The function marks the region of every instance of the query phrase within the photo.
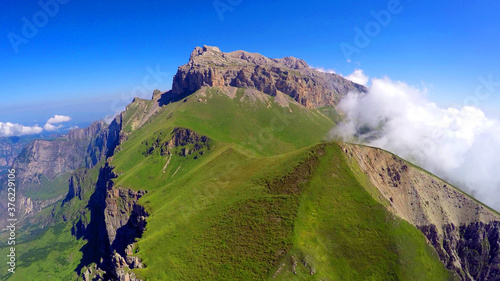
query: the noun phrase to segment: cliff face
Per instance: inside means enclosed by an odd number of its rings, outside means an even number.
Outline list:
[[[74,130],[70,131],[67,135],[51,141],[41,140],[34,140],[28,145],[14,162],[14,166],[18,172],[18,177],[21,182],[21,186],[27,186],[33,184],[39,184],[42,175],[51,180],[69,171],[75,170],[81,167],[86,167],[91,168],[105,155],[107,147],[107,126],[102,122],[96,122],[87,128]]]
[[[25,218],[33,217],[44,208],[63,198],[65,194],[56,194],[52,196],[41,196],[47,199],[30,198],[29,194],[37,193],[44,194],[47,183],[43,185],[44,179],[51,186],[55,185],[54,180],[61,176],[72,172],[82,167],[91,168],[113,151],[118,142],[121,128],[118,117],[109,127],[101,121],[91,124],[88,128],[72,130],[68,134],[53,140],[33,140],[25,147],[12,164],[16,171],[17,188],[16,193],[18,205],[18,218],[21,226]],[[2,186],[0,190],[0,195],[4,196],[6,189]],[[75,177],[70,177],[70,187],[74,185]],[[0,227],[4,226],[6,220],[2,219],[0,223]],[[6,203],[2,201],[0,207],[4,208]],[[2,180],[2,185],[7,181]],[[0,217],[6,215],[2,213]]]
[[[379,200],[387,202],[389,210],[417,227],[427,238],[429,242],[436,250],[441,260],[447,268],[456,272],[462,280],[500,280],[500,242],[499,238],[500,224],[500,216],[496,213],[483,206],[470,197],[451,186],[447,183],[391,154],[376,148],[345,144],[344,149],[346,156],[356,162],[372,184],[377,188]]]
[[[130,270],[131,269],[144,267],[139,257],[134,255],[135,242],[137,238],[141,238],[146,226],[146,220],[149,215],[144,208],[137,202],[146,193],[142,190],[137,191],[115,185],[114,180],[117,175],[107,161],[105,166],[101,168],[94,192],[90,199],[88,206],[91,214],[89,222],[84,216],[73,225],[72,231],[74,236],[89,240],[82,260],[86,261],[78,269],[86,280],[92,280],[89,276],[97,276],[102,272],[102,278],[116,280],[138,280]],[[182,157],[196,153],[197,157],[202,157],[204,149],[210,149],[209,143],[210,139],[189,129],[177,127],[163,139],[161,135],[151,142],[146,143],[144,156],[147,157],[153,153],[157,153],[169,158],[175,155]],[[85,190],[80,185],[86,174],[82,172],[70,178],[70,187],[67,200],[78,199]],[[96,267],[91,267],[92,263],[96,264]]]
[[[128,269],[142,268],[143,266],[139,257],[134,256],[135,239],[141,237],[146,225],[147,212],[136,202],[146,193],[142,191],[136,191],[115,186],[113,180],[117,176],[113,171],[113,167],[107,163],[100,170],[98,179],[95,185],[95,189],[89,201],[88,208],[90,215],[89,221],[84,214],[73,226],[72,233],[78,239],[85,238],[88,242],[83,251],[84,256],[77,270],[85,280],[138,280]],[[84,189],[80,186],[82,176],[75,176],[76,191],[71,193],[78,194]]]
[[[419,228],[428,239],[437,252],[442,262],[449,268],[457,272],[462,280],[500,280],[500,221],[495,221],[490,223],[476,222],[457,226],[453,224],[448,224],[443,227],[443,235],[439,235],[435,225],[420,226]]]
[[[31,140],[31,138],[25,137],[8,137],[4,138],[0,138],[0,175],[7,171],[13,164],[16,157],[20,154],[22,150]]]
[[[204,86],[224,88],[230,86],[256,89],[272,96],[276,96],[279,92],[287,95],[308,108],[314,108],[326,106],[335,106],[343,96],[352,91],[359,92],[366,92],[366,87],[352,82],[336,74],[324,73],[310,68],[305,61],[292,57],[287,57],[280,59],[270,59],[259,54],[242,51],[237,51],[229,53],[223,53],[216,47],[205,46],[202,48],[198,47],[193,51],[187,64],[180,67],[174,77],[171,94],[180,97],[190,94]]]

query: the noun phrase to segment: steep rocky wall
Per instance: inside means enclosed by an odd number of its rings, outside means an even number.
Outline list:
[[[63,198],[65,195],[57,195],[52,198],[48,198],[45,200],[35,200],[26,196],[31,192],[37,192],[42,186],[42,179],[45,178],[51,181],[64,174],[75,170],[82,167],[93,167],[105,154],[107,150],[108,130],[107,125],[102,122],[96,122],[87,128],[83,129],[72,130],[66,135],[53,140],[34,140],[27,145],[17,157],[14,161],[13,166],[16,171],[16,175],[17,189],[16,189],[19,226],[23,224],[25,220],[34,216],[44,208]],[[0,179],[0,196],[5,197],[5,180]],[[0,215],[0,227],[4,226],[6,220],[1,218],[6,215],[3,211]],[[0,208],[5,209],[6,201],[0,201]]]
[[[347,157],[355,160],[371,182],[379,191],[381,196],[390,203],[388,208],[397,215],[417,226],[436,225],[440,234],[442,233],[442,227],[450,223],[456,225],[469,224],[480,221],[485,222],[492,222],[500,219],[498,215],[469,196],[457,189],[451,186],[446,182],[427,172],[410,164],[394,155],[380,149],[356,145],[344,144],[344,150]]]
[[[499,221],[489,223],[477,222],[466,225],[465,224],[458,226],[451,224],[443,225],[443,235],[439,235],[435,225],[421,226],[419,228],[428,239],[437,252],[442,262],[449,268],[457,272],[462,280],[472,281],[475,280],[500,280],[500,238],[499,240],[500,225]]]
[[[40,178],[42,175],[51,180],[69,171],[75,170],[81,167],[91,168],[106,154],[108,134],[107,126],[102,122],[96,122],[87,128],[72,130],[66,135],[57,139],[49,141],[43,140],[34,140],[26,147],[14,162],[14,166],[18,172],[18,177],[21,187],[26,187],[32,184],[40,183]]]
[[[356,162],[372,184],[376,187],[380,194],[378,199],[389,203],[388,209],[397,215],[419,228],[437,252],[441,260],[447,268],[456,272],[462,280],[500,280],[500,241],[499,236],[500,216],[462,192],[436,177],[383,150],[359,145],[344,144],[343,147],[346,157]]]
[[[13,162],[13,166],[16,170],[18,206],[19,224],[23,224],[25,220],[34,216],[44,208],[65,197],[61,195],[45,200],[35,200],[25,195],[31,191],[38,191],[42,186],[42,178],[46,178],[51,181],[66,173],[71,172],[83,167],[92,168],[100,161],[113,154],[116,148],[123,139],[121,124],[121,115],[118,115],[109,126],[102,121],[95,122],[86,128],[82,129],[71,130],[68,134],[53,140],[34,140],[26,146]],[[5,180],[0,179],[0,196],[4,196],[5,190],[4,186]],[[69,182],[70,190],[76,191],[74,182],[76,178],[72,176]],[[5,201],[0,201],[0,208],[5,209]],[[0,223],[0,227],[4,226],[6,220],[2,219]],[[1,218],[6,213],[0,213]],[[70,194],[66,196],[72,197],[74,194]]]
[[[230,86],[256,89],[274,97],[278,91],[282,92],[308,108],[314,108],[326,106],[335,106],[343,96],[350,92],[367,92],[365,87],[348,80],[336,74],[324,73],[310,68],[305,61],[291,57],[287,57],[280,59],[270,59],[258,54],[239,51],[228,53],[223,53],[216,47],[205,46],[202,48],[198,47],[193,51],[187,64],[180,67],[173,81],[171,95],[181,96],[190,94],[204,86],[224,88]]]
[[[21,152],[24,147],[30,142],[30,138],[22,137],[7,137],[3,138],[0,138],[0,175],[7,171],[13,164],[15,159]]]
[[[136,202],[146,193],[142,191],[135,191],[127,188],[115,187],[113,179],[118,176],[113,172],[113,167],[107,163],[100,170],[99,177],[88,205],[90,209],[90,222],[83,217],[73,225],[72,232],[76,238],[85,238],[88,242],[83,251],[84,255],[82,262],[77,269],[83,278],[91,278],[88,276],[103,276],[104,280],[137,280],[130,269],[143,267],[139,258],[133,255],[135,239],[141,237],[146,225],[147,211]],[[75,187],[77,194],[81,191],[82,187]],[[75,179],[74,183],[78,185],[81,181]]]

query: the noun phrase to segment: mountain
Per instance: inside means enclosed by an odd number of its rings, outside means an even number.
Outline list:
[[[327,140],[328,133],[342,117],[335,105],[351,91],[365,92],[366,88],[337,75],[319,72],[297,58],[270,59],[258,54],[241,51],[224,53],[215,47],[204,46],[193,51],[187,64],[179,67],[169,92],[154,91],[151,100],[137,98],[108,126],[100,121],[52,141],[32,141],[14,161],[14,167],[18,169],[20,202],[38,202],[31,212],[23,211],[18,225],[16,274],[8,274],[5,264],[1,266],[1,280],[459,280],[498,280],[500,264],[499,214],[433,175],[388,152],[375,148]],[[0,237],[4,242],[10,233],[2,232]],[[10,249],[2,248],[0,254],[6,256]]]
[[[50,140],[54,138],[53,136],[37,135],[27,135],[29,136],[24,136],[4,137],[0,138],[0,174],[6,173],[8,169],[12,166],[15,159],[21,152],[23,148],[33,140],[36,139],[43,139]]]
[[[231,87],[242,88],[251,88],[272,96],[280,96],[284,94],[291,97],[297,102],[308,108],[314,108],[336,105],[344,95],[351,91],[366,92],[365,87],[345,79],[339,75],[320,72],[309,67],[305,61],[292,57],[287,57],[280,59],[269,59],[259,54],[242,51],[223,53],[216,47],[205,46],[202,48],[198,47],[193,51],[187,64],[179,67],[172,84],[172,95],[190,94],[205,86],[223,88]]]
[[[82,167],[91,168],[101,160],[111,148],[114,141],[113,128],[100,121],[84,129],[71,130],[68,134],[52,140],[38,139],[33,140],[23,148],[14,161],[11,167],[15,167],[18,186],[16,190],[17,210],[17,218],[21,220],[21,225],[24,218],[31,218],[43,209],[64,198],[68,189],[67,182],[72,172]],[[0,191],[0,196],[7,197],[6,179],[7,175],[5,173],[1,178],[2,185]],[[7,222],[7,213],[3,211],[0,215],[0,227],[4,227]],[[7,201],[1,201],[0,206],[3,210],[7,208]]]

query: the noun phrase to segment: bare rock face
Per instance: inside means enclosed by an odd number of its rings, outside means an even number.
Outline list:
[[[22,150],[29,142],[30,138],[20,137],[7,137],[3,138],[0,138],[0,174],[4,173],[8,169],[12,166],[16,157],[20,154]]]
[[[477,222],[466,225],[457,226],[453,224],[449,224],[443,227],[444,235],[439,235],[435,225],[421,226],[419,228],[428,239],[437,252],[441,260],[447,268],[456,272],[462,280],[472,281],[475,280],[500,280],[500,241],[499,239],[500,225],[499,221],[489,223]]]
[[[109,126],[101,121],[92,123],[88,128],[72,130],[68,134],[52,140],[34,140],[26,146],[13,162],[13,166],[16,171],[16,177],[17,187],[16,192],[19,199],[19,218],[21,225],[25,218],[30,218],[36,215],[43,208],[59,200],[64,198],[64,195],[57,196],[44,200],[35,200],[27,197],[26,194],[40,190],[44,179],[51,181],[62,175],[76,170],[83,167],[91,168],[107,155],[109,151],[112,151],[117,141],[115,136],[116,132],[119,128],[115,121]],[[0,195],[5,197],[4,193],[8,190],[3,186],[6,180],[0,180]],[[0,227],[4,226],[6,219],[0,219]],[[4,202],[0,202],[0,207],[5,209]],[[0,218],[7,214],[0,213]]]
[[[109,251],[112,252],[110,266],[108,270],[113,277],[120,281],[133,281],[138,280],[130,270],[134,268],[143,268],[143,265],[139,257],[133,255],[133,251],[135,239],[141,237],[146,225],[146,219],[149,215],[141,205],[136,202],[146,193],[143,191],[136,191],[126,188],[116,187],[112,184],[108,184],[107,189],[105,202],[104,217],[107,239],[109,243]]]
[[[379,191],[378,199],[389,203],[388,209],[418,228],[427,238],[438,254],[440,259],[447,268],[457,273],[461,280],[500,280],[500,216],[450,185],[428,173],[411,165],[397,157],[380,149],[344,143],[343,148],[347,158],[356,162],[370,181]]]
[[[22,186],[40,183],[40,178],[42,175],[51,180],[69,171],[75,170],[81,167],[91,168],[106,154],[107,146],[107,126],[102,122],[96,122],[87,128],[72,130],[66,135],[57,139],[49,141],[43,140],[35,140],[28,145],[14,162],[14,166],[18,172],[18,177],[21,182]]]
[[[119,187],[110,189],[107,191],[106,200],[106,207],[104,213],[107,233],[111,249],[122,255],[125,255],[125,251],[128,245],[132,244],[136,238],[141,237],[143,231],[146,225],[146,218],[148,215],[142,206],[137,203],[138,199],[142,197],[145,193],[144,191],[136,191],[129,189]]]
[[[278,92],[284,93],[308,108],[313,108],[337,105],[341,98],[350,92],[366,92],[366,87],[350,81],[336,74],[324,73],[310,68],[305,61],[292,57],[287,57],[280,59],[270,59],[259,54],[242,51],[237,51],[229,53],[223,53],[216,47],[204,46],[203,48],[197,47],[193,51],[187,64],[180,67],[173,81],[171,95],[181,97],[192,93],[205,86],[222,88],[230,86],[256,89],[272,96],[276,96]]]
[[[130,269],[144,267],[140,258],[134,255],[135,240],[141,237],[146,225],[148,214],[143,207],[136,202],[146,193],[142,191],[135,191],[130,189],[115,186],[114,181],[117,175],[107,161],[100,170],[98,179],[88,205],[90,209],[90,221],[86,220],[85,214],[73,225],[72,234],[76,237],[88,240],[87,248],[83,251],[85,264],[81,264],[77,269],[82,277],[86,274],[91,275],[97,272],[102,272],[105,280],[138,280]],[[75,183],[79,183],[86,177],[81,173],[75,173]],[[94,269],[89,263],[95,264]],[[76,189],[83,190],[80,186]]]

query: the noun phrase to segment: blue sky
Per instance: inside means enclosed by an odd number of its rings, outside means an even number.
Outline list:
[[[169,1],[105,1],[47,0],[23,2],[4,0],[0,27],[0,121],[43,126],[48,119],[56,114],[71,116],[71,123],[83,125],[111,114],[128,103],[133,96],[153,93],[152,85],[162,90],[168,90],[178,66],[186,63],[194,46],[213,45],[227,52],[241,49],[271,57],[293,56],[304,59],[311,66],[334,70],[346,76],[358,68],[371,77],[387,77],[420,87],[424,84],[428,89],[428,98],[442,106],[459,105],[475,94],[481,78],[500,82],[500,38],[500,1],[409,1],[267,1],[251,0]],[[500,105],[500,85],[494,83],[488,96],[482,95],[476,104],[488,114],[500,118],[496,110]],[[377,23],[380,29],[372,29],[368,44],[356,45],[356,29],[365,31]],[[344,43],[355,47],[360,51],[347,58],[340,46]],[[390,20],[377,22],[373,14],[390,13]],[[152,71],[161,74],[146,85],[142,82]],[[36,28],[35,32],[27,27],[26,20]]]

